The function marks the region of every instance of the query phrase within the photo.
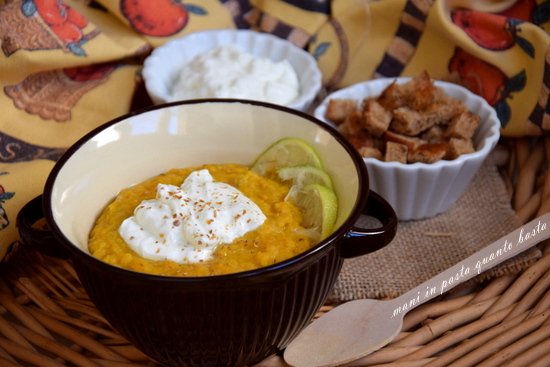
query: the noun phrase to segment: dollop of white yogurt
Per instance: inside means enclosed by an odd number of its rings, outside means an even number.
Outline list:
[[[204,169],[191,173],[180,187],[160,183],[157,187],[156,198],[152,200],[144,200],[134,211],[134,215],[122,222],[119,232],[130,248],[142,257],[153,260],[170,260],[180,263],[194,263],[209,259],[219,244],[228,243],[250,231],[257,229],[266,219],[260,208],[240,191],[229,184],[214,181],[208,170]]]
[[[298,78],[293,68],[287,60],[276,62],[266,58],[257,57],[244,51],[233,45],[223,45],[198,55],[182,68],[179,77],[172,90],[176,100],[203,98],[229,98],[250,99],[284,105],[290,103],[298,96],[300,88]]]

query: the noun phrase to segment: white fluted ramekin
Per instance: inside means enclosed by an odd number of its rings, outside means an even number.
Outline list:
[[[494,109],[481,97],[458,85],[440,81],[434,81],[435,85],[444,89],[448,95],[464,102],[471,112],[481,117],[479,125],[473,137],[474,153],[464,154],[453,160],[441,160],[432,164],[422,163],[405,164],[397,162],[387,162],[372,158],[364,158],[369,174],[370,184],[371,189],[378,193],[391,204],[400,220],[418,220],[428,218],[444,212],[451,208],[466,189],[471,180],[497,143],[500,136],[500,122]],[[356,99],[360,102],[364,98],[377,96],[397,78],[384,78],[359,83],[332,93],[318,106],[314,112],[315,117],[325,122],[330,123],[325,117],[328,100],[336,98],[349,99]],[[396,79],[399,85],[412,79],[402,77]]]

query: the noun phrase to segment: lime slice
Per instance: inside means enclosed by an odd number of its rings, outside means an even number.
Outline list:
[[[306,228],[310,228],[315,230],[320,233],[321,240],[325,238],[331,234],[337,217],[338,203],[337,196],[333,190],[320,184],[312,183],[305,186],[297,192],[294,203],[303,211],[304,215],[302,225]]]
[[[292,184],[296,186],[302,187],[308,184],[315,183],[323,185],[329,188],[333,189],[333,184],[329,175],[323,170],[317,167],[310,165],[299,165],[295,166],[288,166],[282,167],[276,170],[279,177],[282,181],[292,180]]]
[[[258,157],[252,166],[251,170],[261,175],[264,175],[271,170],[286,166],[305,165],[311,165],[322,169],[322,163],[320,158],[314,149],[302,140],[297,138],[284,138],[275,142]]]
[[[327,187],[333,190],[333,184],[329,175],[323,170],[314,166],[308,165],[300,165],[298,166],[290,166],[282,167],[276,170],[277,174],[282,181],[292,181],[292,185],[285,200],[289,200],[295,203],[296,196],[303,188],[305,186],[312,183],[316,183]]]

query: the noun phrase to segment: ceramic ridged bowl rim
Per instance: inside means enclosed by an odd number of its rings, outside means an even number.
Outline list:
[[[192,53],[189,57],[185,57],[185,48],[200,42],[201,48],[208,44],[207,50],[219,45],[232,44],[239,46],[246,52],[253,52],[252,46],[259,44],[263,52],[254,51],[255,56],[266,57],[279,61],[288,58],[296,72],[300,85],[300,92],[298,98],[285,106],[296,109],[305,110],[315,97],[322,86],[322,75],[315,59],[311,54],[295,45],[289,41],[270,34],[247,30],[223,29],[219,30],[209,30],[190,33],[180,38],[173,39],[158,47],[145,59],[142,73],[147,91],[153,99],[161,103],[168,103],[174,101],[169,93],[168,88],[165,84],[172,81],[166,79],[169,72],[175,69],[165,67],[167,62],[172,66],[175,55],[184,57],[189,62],[196,53]],[[165,75],[165,78],[160,78],[159,75]]]
[[[99,126],[82,137],[71,146],[67,150],[56,163],[52,169],[46,181],[43,197],[43,209],[46,220],[50,225],[50,229],[70,253],[79,258],[83,258],[94,266],[102,268],[131,277],[145,279],[156,279],[165,282],[197,283],[204,282],[212,282],[266,276],[270,274],[277,274],[300,263],[307,265],[316,254],[322,251],[328,246],[334,246],[353,226],[356,220],[360,217],[368,199],[369,178],[367,168],[361,165],[361,157],[355,148],[332,127],[320,121],[313,116],[300,111],[283,106],[256,101],[232,99],[205,99],[201,100],[190,100],[180,101],[153,106],[118,117]],[[191,104],[192,105],[205,103],[238,103],[273,109],[296,115],[308,120],[328,132],[351,156],[356,168],[359,186],[363,188],[358,194],[354,207],[350,214],[331,235],[311,248],[287,260],[271,265],[251,270],[221,275],[196,277],[183,277],[160,275],[137,272],[109,264],[80,249],[71,242],[57,225],[51,204],[53,187],[57,177],[66,162],[85,144],[95,136],[111,126],[123,122],[131,117],[151,111]]]
[[[500,122],[495,110],[481,97],[474,94],[464,87],[448,82],[435,80],[434,85],[441,87],[446,91],[451,91],[460,96],[454,97],[465,102],[471,102],[479,105],[478,112],[482,112],[488,116],[480,122],[477,133],[481,138],[474,153],[463,154],[453,160],[442,160],[432,163],[417,162],[404,164],[399,162],[387,162],[374,158],[363,158],[365,163],[383,168],[391,168],[405,171],[430,170],[440,170],[442,167],[463,165],[465,161],[480,159],[486,157],[494,147],[500,138]],[[413,78],[407,77],[399,77],[397,78],[384,78],[358,83],[329,94],[314,111],[314,116],[328,124],[333,125],[325,118],[326,107],[330,99],[339,98],[351,98],[358,99],[379,95],[384,88],[397,80],[398,85],[411,80]]]

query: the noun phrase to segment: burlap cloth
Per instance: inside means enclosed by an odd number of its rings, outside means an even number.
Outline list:
[[[491,157],[489,157],[482,166],[464,193],[449,211],[431,218],[417,221],[400,222],[395,239],[386,247],[374,253],[360,257],[345,260],[343,268],[330,299],[336,301],[346,301],[364,298],[395,298],[452,266],[522,225],[511,206],[504,183]],[[516,273],[528,267],[541,256],[540,251],[535,247],[483,273],[471,281],[481,281],[508,273]]]

